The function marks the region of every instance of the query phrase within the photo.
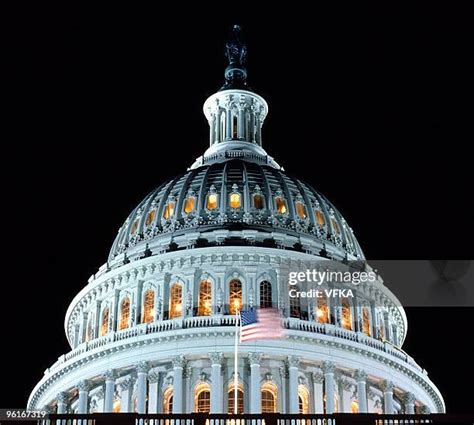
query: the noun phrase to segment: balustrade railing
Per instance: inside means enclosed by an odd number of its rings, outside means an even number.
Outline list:
[[[87,352],[104,346],[112,342],[123,340],[141,335],[160,333],[180,329],[189,329],[207,327],[235,327],[235,323],[236,317],[232,315],[215,315],[211,316],[197,316],[159,321],[147,324],[140,324],[130,328],[114,332],[109,332],[107,335],[82,344],[68,353],[60,357],[56,363],[47,370],[52,371],[61,364]],[[386,341],[381,341],[360,332],[356,332],[336,326],[332,324],[326,324],[294,318],[283,318],[283,325],[286,329],[295,330],[337,337],[349,341],[356,342],[389,354],[407,363],[421,372],[422,368],[408,355],[402,350]]]

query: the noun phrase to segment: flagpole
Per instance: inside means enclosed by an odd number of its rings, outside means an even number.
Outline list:
[[[235,338],[234,357],[234,414],[238,414],[238,354],[239,332],[239,320],[240,314],[238,308],[236,311]]]

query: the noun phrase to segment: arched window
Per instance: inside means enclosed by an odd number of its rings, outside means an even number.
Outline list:
[[[290,296],[289,300],[290,310],[290,317],[299,318],[301,317],[301,307],[300,298],[296,296]],[[296,293],[297,293],[301,292],[298,286],[294,286]]]
[[[336,235],[340,235],[340,229],[338,224],[335,218],[333,218],[331,219],[332,227]]]
[[[169,315],[170,319],[177,318],[181,317],[183,313],[182,294],[182,285],[176,283],[171,286],[170,292],[169,307]]]
[[[212,313],[212,285],[211,281],[207,280],[201,280],[199,288],[199,295],[198,316],[210,316]]]
[[[342,298],[341,303],[341,324],[344,329],[351,330],[353,329],[352,324],[352,313],[350,303],[348,299],[346,298]]]
[[[240,193],[236,192],[232,192],[230,195],[229,202],[229,204],[232,209],[236,209],[241,207],[241,197]]]
[[[154,222],[156,215],[156,208],[152,208],[148,213],[145,221],[145,225],[148,227],[149,226]]]
[[[359,411],[359,405],[357,401],[353,400],[352,402],[351,400],[351,413],[358,413]]]
[[[100,332],[100,336],[104,336],[108,333],[109,327],[109,308],[107,307],[103,309],[102,316]]]
[[[261,282],[260,283],[260,308],[271,308],[272,306],[272,286],[270,282],[265,280]]]
[[[307,217],[306,207],[305,206],[303,202],[299,201],[298,200],[295,204],[296,211],[299,218],[304,219]]]
[[[115,413],[119,413],[121,410],[121,400],[117,398],[113,400],[113,412]]]
[[[233,139],[237,139],[238,137],[238,121],[237,114],[236,116],[234,112],[232,119],[232,137]]]
[[[129,327],[130,309],[130,301],[129,297],[126,297],[122,300],[120,310],[120,315],[119,330],[121,330],[125,329]]]
[[[200,413],[210,413],[210,386],[206,383],[202,383],[197,385],[195,391],[195,412]]]
[[[226,119],[226,115],[225,111],[222,111],[220,118],[220,125],[221,141],[225,140],[226,138],[226,128],[225,123]]]
[[[316,318],[319,323],[329,323],[329,313],[328,302],[327,297],[323,296],[317,298],[317,305]]]
[[[253,195],[253,205],[255,209],[260,210],[264,208],[264,199],[263,195],[257,193]]]
[[[309,392],[307,388],[303,385],[299,385],[298,388],[299,414],[308,414],[309,412]]]
[[[131,230],[131,235],[135,235],[137,233],[140,220],[140,218],[136,218],[132,225]]]
[[[93,323],[93,317],[92,313],[89,313],[87,324],[86,337],[86,341],[90,341],[94,338]]]
[[[218,194],[211,190],[211,192],[207,195],[206,206],[207,209],[212,211],[213,210],[217,209],[218,205]]]
[[[173,410],[173,388],[169,385],[164,392],[163,395],[163,413],[167,414],[171,414]]]
[[[230,314],[234,315],[241,310],[242,306],[242,285],[241,281],[237,279],[232,279],[229,284],[229,310]]]
[[[239,385],[237,389],[237,413],[239,414],[243,414],[244,412],[244,394],[241,386]],[[234,412],[234,400],[235,394],[234,387],[233,385],[229,388],[228,393],[228,413],[233,414]]]
[[[363,307],[362,310],[362,329],[363,331],[366,335],[371,336],[371,330],[370,315],[368,307]]]
[[[155,311],[154,302],[155,304],[155,291],[152,289],[147,289],[145,292],[143,299],[143,317],[142,322],[145,323],[150,323],[154,321]]]
[[[277,388],[272,382],[267,382],[262,385],[261,394],[262,413],[277,413]]]
[[[185,199],[183,211],[187,214],[188,214],[194,211],[196,202],[196,197],[194,196],[189,196]]]
[[[385,339],[385,328],[384,323],[383,316],[380,312],[378,315],[379,321],[379,337],[382,341],[383,340]]]
[[[315,213],[316,220],[319,226],[322,227],[325,225],[325,219],[323,214],[321,210],[317,209],[316,208]]]
[[[169,201],[165,206],[163,213],[163,218],[167,220],[172,218],[174,214],[175,206],[175,202],[173,201]]]
[[[276,209],[279,214],[286,214],[287,212],[287,207],[285,199],[281,196],[277,196],[275,199]]]

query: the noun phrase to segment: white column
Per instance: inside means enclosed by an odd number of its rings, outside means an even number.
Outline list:
[[[404,399],[405,407],[405,413],[408,414],[415,414],[415,397],[413,393],[407,392],[405,395]]]
[[[359,413],[367,413],[368,411],[367,399],[366,382],[367,376],[364,371],[359,369],[355,373],[354,377],[357,383],[357,393],[358,401]]]
[[[115,379],[116,375],[114,370],[108,370],[105,374],[105,390],[104,409],[103,411],[107,413],[113,412],[113,406],[115,387]]]
[[[149,389],[148,406],[148,413],[158,413],[158,393],[159,371],[153,371],[148,374]]]
[[[124,380],[120,383],[121,399],[121,412],[127,413],[132,411],[131,401],[131,397],[133,388],[133,382],[132,378],[129,377]]]
[[[260,382],[261,380],[260,365],[262,354],[257,352],[253,352],[248,355],[251,373],[250,380],[250,413],[261,413],[261,393]]]
[[[334,377],[335,365],[331,362],[325,361],[323,363],[324,379],[325,383],[326,405],[326,414],[330,414],[334,413],[335,409],[334,400]]]
[[[298,376],[299,358],[295,356],[289,356],[288,359],[289,381],[289,413],[294,414],[299,414],[298,384]]]
[[[393,390],[394,384],[390,381],[386,380],[382,383],[382,387],[384,395],[384,413],[387,414],[393,414],[394,409],[393,402]]]
[[[283,365],[279,367],[281,382],[281,397],[279,397],[280,401],[280,408],[281,413],[287,413],[288,409],[287,389],[288,373],[286,364],[283,361]]]
[[[57,394],[57,414],[65,414],[67,411],[67,402],[68,396],[67,398],[67,393],[63,392],[61,392]]]
[[[185,359],[183,355],[178,355],[173,360],[173,409],[172,413],[183,413],[183,371],[185,364]]]
[[[223,387],[222,370],[223,353],[219,352],[213,352],[209,354],[211,362],[211,400],[210,413],[223,413]]]
[[[312,376],[313,378],[313,391],[314,409],[314,413],[319,414],[324,413],[323,386],[324,376],[321,370],[316,371],[318,372],[313,372]]]
[[[149,366],[147,362],[144,361],[137,364],[137,413],[146,413],[146,406],[147,384],[147,375],[149,370]]]
[[[78,392],[79,396],[78,401],[78,413],[81,414],[88,413],[88,396],[89,386],[87,381],[84,380],[79,382],[78,387]]]

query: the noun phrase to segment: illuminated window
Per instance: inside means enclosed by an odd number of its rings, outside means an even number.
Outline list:
[[[86,336],[86,341],[90,341],[94,338],[93,327],[93,317],[92,313],[89,313]]]
[[[119,399],[115,399],[113,402],[113,412],[115,413],[119,413],[121,410],[121,400]]]
[[[325,224],[325,219],[323,214],[322,211],[318,210],[315,210],[315,212],[316,220],[319,226],[323,227]]]
[[[277,409],[277,390],[276,386],[272,383],[269,382],[262,385],[261,395],[262,413],[276,413]]]
[[[299,201],[295,203],[296,211],[299,218],[304,219],[307,217],[306,209],[305,205],[301,202],[300,203]]]
[[[235,193],[235,192],[230,194],[230,201],[229,203],[231,208],[236,209],[236,208],[240,208],[241,204],[241,196],[239,193]]]
[[[206,208],[209,210],[215,210],[218,206],[218,195],[215,193],[211,193],[207,195],[207,197]]]
[[[254,194],[253,197],[253,204],[254,208],[260,210],[264,208],[264,199],[263,195],[259,194]]]
[[[146,226],[150,226],[153,222],[156,216],[156,210],[155,208],[151,210],[150,210],[147,215],[145,223]]]
[[[369,310],[367,307],[363,307],[362,312],[362,325],[363,331],[366,335],[371,336],[371,332],[370,317]]]
[[[137,233],[140,219],[138,217],[133,223],[131,229],[131,234],[134,235]]]
[[[309,412],[309,392],[305,386],[303,385],[299,385],[298,388],[299,414],[308,414]]]
[[[155,291],[151,289],[147,289],[144,295],[143,316],[143,318],[142,322],[145,323],[150,323],[154,321],[155,311],[154,302],[155,304]]]
[[[340,231],[339,226],[335,218],[332,218],[331,221],[334,232],[338,235],[340,234]]]
[[[173,217],[174,213],[175,206],[175,202],[168,202],[165,206],[163,213],[163,218],[167,220]]]
[[[241,310],[242,304],[242,284],[240,280],[236,279],[229,282],[229,304],[230,314],[234,315]]]
[[[164,390],[163,397],[163,413],[167,414],[171,414],[173,410],[173,388],[169,385],[165,391]]]
[[[100,336],[104,336],[108,333],[109,327],[109,308],[107,307],[103,310],[102,314],[101,327],[100,332]]]
[[[125,329],[129,327],[130,309],[130,301],[129,297],[125,297],[121,303],[120,314],[119,330],[121,330]]]
[[[286,202],[284,198],[280,196],[279,196],[275,198],[276,205],[276,209],[279,214],[286,214],[287,210]]]
[[[327,299],[324,295],[323,297],[317,298],[317,305],[316,318],[319,323],[329,323],[329,311]]]
[[[211,281],[207,280],[202,280],[200,283],[199,291],[199,295],[198,316],[210,316],[212,313],[212,285]]]
[[[347,298],[343,298],[341,304],[341,324],[343,328],[348,330],[352,330],[352,313],[349,300]]]
[[[170,308],[170,319],[177,318],[181,317],[183,313],[182,296],[182,286],[177,283],[172,285],[170,292],[170,300],[169,304]]]
[[[260,308],[271,308],[272,306],[272,286],[270,282],[268,281],[262,281],[260,284]]]
[[[290,310],[290,317],[299,318],[301,317],[301,309],[300,298],[295,296],[289,298]],[[300,291],[298,287],[296,286],[293,288],[298,292]]]
[[[196,202],[196,197],[194,196],[188,196],[185,201],[184,204],[184,209],[183,209],[186,214],[188,214],[194,211]]]
[[[244,395],[243,390],[239,387],[238,386],[237,393],[237,413],[239,414],[243,414],[244,412]],[[229,388],[228,395],[228,413],[233,414],[234,412],[234,403],[235,395],[234,388],[233,386]]]
[[[195,412],[200,413],[210,413],[210,388],[208,384],[199,384],[195,390]]]
[[[359,406],[357,401],[351,401],[351,413],[358,413],[359,411]]]

